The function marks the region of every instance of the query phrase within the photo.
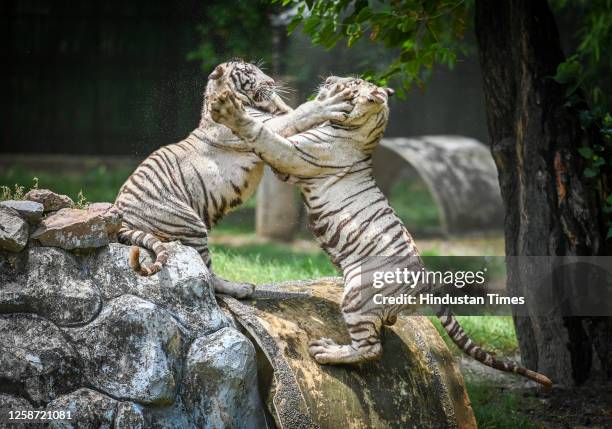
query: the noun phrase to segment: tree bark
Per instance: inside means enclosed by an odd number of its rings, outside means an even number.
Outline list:
[[[574,255],[607,255],[601,199],[601,183],[583,176],[584,163],[576,149],[582,146],[591,146],[596,135],[581,129],[577,108],[567,107],[564,87],[553,80],[558,64],[564,61],[554,16],[545,0],[509,0],[497,1],[477,0],[475,22],[482,72],[491,148],[497,166],[505,214],[505,243],[507,256]],[[593,369],[603,370],[604,378],[610,379],[612,364],[612,324],[609,318],[577,317],[564,317],[560,314],[544,317],[538,315],[535,304],[528,301],[528,317],[514,316],[522,358],[526,366],[548,375],[556,383],[569,385],[582,383],[594,375]],[[518,296],[530,296],[530,286],[537,283],[537,260],[508,258],[508,288],[511,294]]]

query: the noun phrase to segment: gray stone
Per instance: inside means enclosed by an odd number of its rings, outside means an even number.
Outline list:
[[[144,420],[139,406],[129,402],[119,401],[94,390],[82,388],[67,395],[61,396],[47,405],[46,410],[70,411],[71,419],[50,421],[50,427],[59,429],[80,428],[138,429],[143,427]]]
[[[104,246],[115,239],[121,225],[121,213],[112,204],[100,203],[91,206],[86,209],[74,209],[64,208],[48,216],[41,221],[39,227],[32,235],[32,239],[36,240],[42,245],[59,247],[67,250],[96,248]]]
[[[125,294],[132,294],[148,300],[167,309],[183,326],[187,327],[194,337],[211,333],[231,324],[215,302],[213,289],[209,286],[211,277],[210,272],[195,249],[173,242],[165,244],[169,254],[168,262],[158,274],[148,277],[136,275],[128,264],[129,246],[113,243],[92,254],[87,260],[87,264],[97,285],[99,285],[104,298],[109,299]],[[149,255],[144,263],[152,263]]]
[[[32,189],[25,195],[25,199],[43,204],[45,212],[59,210],[59,209],[71,207],[74,204],[72,199],[65,195],[61,195],[53,192],[47,189]]]
[[[177,385],[181,355],[186,343],[184,330],[166,311],[152,303],[131,295],[123,295],[106,305],[98,317],[91,323],[81,328],[66,329],[84,362],[84,377],[91,386],[114,397],[119,397],[144,404],[162,405],[172,403]]]
[[[0,205],[11,208],[17,211],[28,223],[32,224],[36,224],[41,218],[43,214],[43,206],[41,203],[25,200],[8,200],[0,202]]]
[[[210,273],[195,249],[168,242],[169,259],[162,271],[151,277],[138,276],[128,265],[129,246],[113,243],[95,251],[75,254],[56,247],[31,247],[20,253],[0,252],[0,314],[0,352],[0,380],[3,392],[12,392],[0,397],[0,409],[4,403],[18,407],[45,407],[50,410],[71,410],[74,420],[52,421],[51,427],[165,428],[265,427],[261,401],[258,396],[254,348],[244,336],[231,326],[230,320],[218,306],[210,284]],[[97,205],[92,208],[107,214],[110,207]]]
[[[3,351],[0,355],[0,377],[3,381],[4,388],[13,391],[26,393],[35,404],[39,404],[50,401],[59,395],[75,389],[81,383],[79,363],[79,358],[60,330],[50,322],[34,315],[18,314],[0,315],[0,342]]]
[[[52,321],[60,326],[68,326],[79,325],[89,322],[100,312],[102,300],[91,278],[85,274],[73,255],[56,248],[31,247],[28,251],[28,262],[26,274],[0,282],[0,313],[19,312],[36,313]]]
[[[32,408],[32,404],[24,398],[12,396],[7,394],[0,393],[0,409],[9,409],[19,410],[30,409]]]
[[[192,417],[196,426],[210,428],[233,427],[253,428],[266,426],[257,388],[257,372],[254,347],[246,337],[232,328],[225,328],[209,336],[197,338],[190,347],[185,364],[184,377],[181,387],[181,396],[186,410]]]
[[[26,245],[28,241],[28,225],[21,217],[17,211],[11,208],[0,205],[0,248],[12,252],[20,252]]]

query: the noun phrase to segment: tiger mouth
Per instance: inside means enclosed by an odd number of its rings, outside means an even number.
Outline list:
[[[271,86],[265,85],[266,86],[261,86],[256,89],[253,97],[254,101],[259,103],[262,102],[269,101],[275,93],[273,88]]]

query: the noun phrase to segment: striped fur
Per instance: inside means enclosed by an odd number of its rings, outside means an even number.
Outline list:
[[[156,258],[152,265],[142,266],[139,261],[139,250],[131,250],[130,264],[138,274],[151,275],[159,271],[167,261],[168,254],[162,242],[177,240],[197,250],[207,265],[211,268],[211,259],[208,250],[208,231],[229,211],[239,205],[254,193],[263,173],[263,163],[244,142],[232,134],[230,130],[211,119],[208,106],[209,97],[222,91],[228,91],[248,106],[251,114],[282,135],[291,135],[344,113],[348,103],[339,97],[321,102],[309,102],[292,111],[275,92],[275,82],[253,65],[238,60],[218,66],[211,74],[205,90],[202,117],[198,128],[181,142],[159,148],[140,164],[121,188],[115,203],[123,212],[124,220],[119,236],[121,242],[142,247],[154,251]],[[252,285],[231,283],[213,275],[215,291],[241,297],[249,295],[253,289]]]
[[[332,121],[289,138],[277,135],[261,122],[247,114],[230,94],[222,94],[210,104],[212,117],[230,128],[252,146],[258,155],[300,188],[307,208],[310,226],[322,248],[328,253],[334,264],[342,270],[345,286],[341,307],[352,341],[350,345],[340,345],[329,339],[322,339],[311,343],[310,352],[320,364],[356,363],[378,358],[382,352],[380,337],[382,326],[393,324],[404,305],[376,304],[373,297],[382,290],[374,288],[361,268],[366,264],[371,271],[384,269],[389,259],[374,257],[392,257],[400,259],[405,267],[415,270],[424,268],[413,239],[376,184],[372,171],[372,154],[383,135],[388,119],[387,99],[391,92],[358,79],[331,77],[321,88],[320,97],[324,98],[333,87],[335,92],[345,87],[354,92],[354,108],[345,121]],[[503,371],[514,372],[546,385],[550,385],[550,380],[513,362],[499,360],[473,343],[447,309],[442,309],[438,315],[448,334],[461,350],[484,364]],[[384,290],[385,296],[397,296],[418,291],[405,284],[387,285]]]

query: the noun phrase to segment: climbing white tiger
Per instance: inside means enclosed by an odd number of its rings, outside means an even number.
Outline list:
[[[340,308],[351,338],[351,344],[339,344],[325,338],[310,343],[310,353],[320,364],[338,364],[357,363],[379,358],[382,353],[381,330],[383,325],[391,325],[406,305],[381,303],[372,298],[383,291],[386,296],[400,296],[404,293],[414,293],[409,284],[399,283],[380,289],[373,288],[372,281],[362,271],[363,264],[377,256],[381,266],[386,266],[385,258],[402,259],[413,270],[425,269],[411,236],[375,182],[372,169],[372,154],[383,135],[388,119],[388,97],[394,93],[391,89],[378,87],[361,79],[329,77],[320,89],[319,99],[324,99],[329,92],[352,90],[354,107],[344,120],[333,120],[289,138],[278,135],[265,124],[249,115],[242,106],[241,101],[228,92],[221,93],[211,103],[211,115],[214,120],[225,125],[252,147],[257,155],[299,187],[307,208],[310,227],[322,247],[342,272],[345,286]],[[448,308],[442,308],[438,313],[438,317],[451,338],[462,351],[488,366],[504,371],[517,373],[543,384],[550,385],[550,379],[513,362],[498,359],[482,349],[470,340]]]
[[[262,176],[263,164],[250,148],[228,130],[211,119],[208,104],[211,96],[223,90],[231,93],[249,108],[249,113],[263,121],[272,129],[284,135],[292,135],[328,120],[343,118],[353,107],[346,99],[351,95],[347,92],[336,94],[330,98],[305,103],[292,112],[276,92],[277,86],[274,80],[252,64],[238,60],[220,64],[209,76],[204,95],[200,125],[183,141],[160,148],[143,161],[121,187],[115,203],[123,213],[123,226],[119,234],[119,240],[124,243],[137,245],[152,250],[156,256],[155,262],[149,266],[140,266],[138,247],[133,247],[130,256],[130,266],[141,275],[152,275],[159,271],[168,258],[163,242],[177,240],[196,249],[210,269],[211,259],[208,250],[208,233],[224,214],[239,205],[253,194]],[[252,293],[254,286],[247,283],[233,283],[213,275],[213,284],[216,292],[229,294],[241,298]]]

